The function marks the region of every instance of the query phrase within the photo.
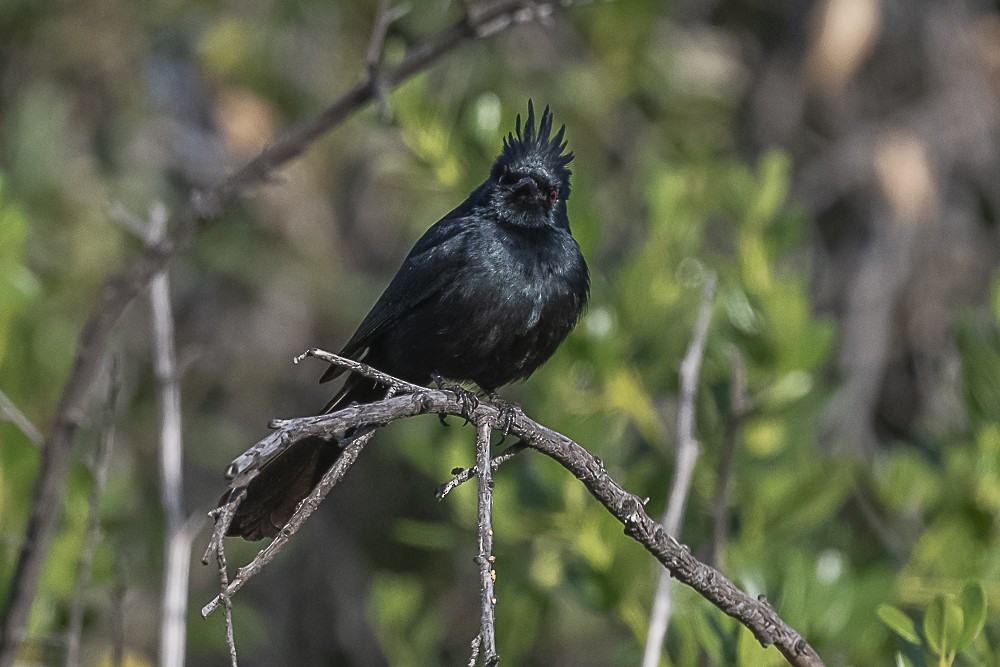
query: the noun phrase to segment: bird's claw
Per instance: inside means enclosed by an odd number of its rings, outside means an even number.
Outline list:
[[[499,446],[509,434],[520,411],[520,406],[509,402],[496,393],[490,393],[489,397],[492,404],[498,411],[498,422],[497,426],[503,436],[497,446]]]
[[[463,426],[470,423],[472,415],[479,405],[479,398],[472,392],[458,384],[452,383],[446,383],[440,375],[436,374],[431,376],[438,390],[449,391],[455,394],[462,406],[462,415],[464,419]],[[446,421],[446,415],[439,414],[439,419],[443,425],[448,425]]]

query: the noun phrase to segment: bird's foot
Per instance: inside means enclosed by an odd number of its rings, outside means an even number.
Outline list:
[[[497,446],[501,445],[511,430],[518,414],[521,410],[519,405],[509,402],[498,394],[490,391],[489,396],[491,404],[497,409],[499,414],[497,427],[501,431],[502,437]]]
[[[446,383],[444,379],[438,374],[433,374],[432,379],[439,390],[449,391],[455,394],[462,406],[462,414],[464,420],[463,426],[470,423],[472,415],[475,410],[479,405],[479,398],[472,392],[456,383]],[[446,415],[438,414],[439,420],[442,424],[447,426]]]

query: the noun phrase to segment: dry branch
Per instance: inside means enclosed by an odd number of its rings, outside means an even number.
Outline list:
[[[372,436],[375,431],[370,431],[357,437],[348,444],[331,469],[326,473],[312,493],[303,500],[289,521],[270,544],[257,555],[249,564],[240,568],[231,582],[225,583],[219,595],[202,608],[202,616],[206,617],[234,594],[251,578],[258,573],[279,554],[289,540],[316,509],[328,493],[343,477]],[[213,552],[222,556],[224,537],[237,507],[242,498],[239,497],[241,491],[238,486],[231,495],[230,505],[225,506],[225,512],[216,514],[216,527],[213,533],[213,537],[203,560],[206,563]],[[329,432],[322,429],[316,429],[315,434],[329,436]],[[241,478],[237,477],[232,484],[239,484]],[[298,420],[289,420],[290,423]]]
[[[120,365],[114,356],[110,365],[109,380],[110,387],[105,409],[101,438],[96,456],[91,468],[93,483],[88,502],[88,512],[83,545],[80,554],[77,578],[66,638],[65,667],[79,667],[82,641],[84,616],[86,608],[85,598],[91,582],[93,559],[100,542],[102,535],[100,528],[100,505],[111,466],[116,432],[115,425],[121,381],[118,371]]]
[[[700,446],[694,433],[695,401],[700,370],[710,324],[717,282],[715,274],[708,274],[705,279],[700,306],[693,335],[680,367],[681,398],[678,417],[678,437],[673,478],[668,501],[661,523],[668,535],[679,536],[685,508],[696,463],[700,453]],[[671,612],[671,581],[667,572],[660,570],[643,661],[643,667],[655,667],[659,664]]]
[[[31,442],[37,446],[42,446],[44,441],[43,435],[35,426],[20,410],[14,402],[0,390],[0,421],[9,422],[18,428]]]
[[[465,469],[457,468],[451,472],[454,476],[451,480],[439,486],[435,493],[437,499],[442,500],[454,489],[478,475],[478,467]],[[491,470],[495,470],[502,464],[528,447],[522,441],[510,446],[500,454],[492,458],[490,462]]]
[[[266,183],[275,171],[299,156],[314,142],[375,98],[380,87],[387,91],[426,68],[467,40],[483,37],[515,24],[549,16],[556,7],[572,5],[572,0],[527,4],[522,0],[499,0],[471,6],[466,16],[445,29],[418,42],[397,65],[377,68],[377,82],[370,74],[319,114],[294,126],[242,168],[212,188],[193,193],[187,205],[178,214],[160,243],[149,245],[132,264],[108,280],[79,336],[74,362],[45,441],[32,508],[0,621],[0,667],[11,667],[16,656],[63,501],[75,434],[87,411],[90,395],[115,327],[126,307],[141,294],[177,251],[188,246],[203,222],[215,217],[248,189]]]
[[[495,631],[495,604],[494,585],[495,573],[493,566],[494,557],[492,553],[493,537],[492,522],[493,484],[490,454],[491,424],[486,420],[478,420],[476,424],[478,487],[478,540],[479,548],[476,560],[480,573],[481,605],[481,619],[480,642],[484,665],[491,667],[500,661],[496,650]]]
[[[337,438],[350,429],[378,427],[397,420],[425,414],[457,416],[496,429],[509,424],[509,431],[526,445],[554,459],[584,484],[588,490],[624,527],[624,533],[642,544],[675,578],[694,589],[711,603],[749,629],[764,647],[774,645],[792,666],[799,667],[821,667],[823,663],[813,648],[793,629],[784,622],[763,596],[753,598],[744,593],[720,572],[696,559],[689,549],[667,533],[660,524],[646,514],[643,500],[628,492],[609,475],[600,460],[574,441],[530,419],[519,409],[480,402],[469,413],[469,403],[453,392],[435,389],[415,388],[415,390],[368,404],[356,405],[331,414],[272,422],[278,430],[254,446],[237,460],[244,464],[230,487],[238,496],[240,482],[255,474],[261,451],[276,452],[305,437]],[[357,457],[361,447],[351,450],[374,432],[370,431],[351,442],[311,496],[304,501],[279,536],[232,580],[201,612],[205,617],[235,593],[275,555]],[[218,547],[227,526],[217,526],[210,550]],[[346,366],[355,363],[324,352],[322,358]]]
[[[156,274],[150,286],[151,326],[153,337],[154,366],[160,415],[160,492],[166,527],[160,638],[160,667],[183,667],[186,653],[186,617],[191,547],[194,533],[183,517],[183,450],[181,398],[174,331],[175,327],[171,302],[169,271],[165,268]],[[166,231],[167,211],[161,202],[151,208],[145,239],[148,246],[160,243]]]

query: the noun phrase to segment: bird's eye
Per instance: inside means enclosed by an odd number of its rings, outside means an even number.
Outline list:
[[[549,196],[549,200],[550,204],[554,204],[556,201],[558,197],[558,191],[554,188],[550,190]]]

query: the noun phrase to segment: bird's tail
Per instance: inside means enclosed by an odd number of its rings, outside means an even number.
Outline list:
[[[246,497],[239,506],[227,533],[230,536],[240,536],[248,540],[258,540],[277,535],[294,513],[298,505],[315,487],[340,456],[343,449],[360,432],[354,431],[347,434],[344,441],[326,440],[319,437],[310,437],[296,442],[262,468],[259,473],[246,487]],[[365,378],[353,375],[348,378],[343,388],[327,406],[323,412],[328,413],[355,403],[365,403],[377,400],[385,394],[385,388]],[[220,505],[228,500],[228,494],[220,500]]]
[[[336,461],[342,450],[340,443],[333,440],[327,441],[317,437],[309,437],[295,443],[261,469],[259,474],[247,486],[245,499],[239,506],[227,533],[230,536],[240,536],[248,540],[258,540],[276,535],[292,516],[299,503],[310,493],[325,473]]]

